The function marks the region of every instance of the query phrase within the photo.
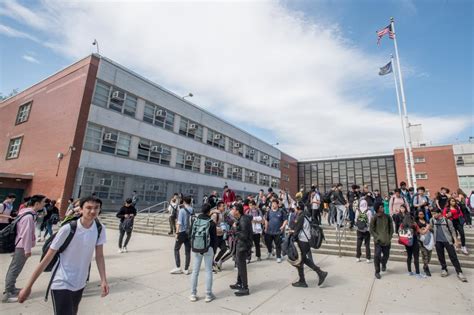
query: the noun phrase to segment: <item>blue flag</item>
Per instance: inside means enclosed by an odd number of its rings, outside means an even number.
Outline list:
[[[384,66],[380,68],[379,75],[382,76],[387,74],[392,73],[393,69],[392,71],[392,62],[390,62]]]

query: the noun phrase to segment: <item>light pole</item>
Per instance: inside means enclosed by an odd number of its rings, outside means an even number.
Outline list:
[[[96,46],[96,50],[97,54],[101,54],[99,52],[99,44],[97,40],[95,38],[92,44],[94,46]]]
[[[195,96],[191,93],[187,93],[189,94],[184,96],[181,98],[184,99],[187,97],[191,97]]]

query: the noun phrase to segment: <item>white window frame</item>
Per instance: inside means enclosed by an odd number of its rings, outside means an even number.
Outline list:
[[[23,139],[23,136],[18,136],[20,137],[15,137],[10,139],[9,142],[7,152],[6,160],[15,159],[19,157],[20,152]]]

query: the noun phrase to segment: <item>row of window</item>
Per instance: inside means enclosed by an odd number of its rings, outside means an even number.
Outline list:
[[[188,151],[177,149],[176,162],[176,168],[197,172],[201,172],[201,160],[204,159],[204,173],[212,176],[224,177],[224,167],[227,167],[227,174],[226,178],[241,181],[268,186],[272,183],[272,187],[277,187],[280,185],[273,183],[278,178],[273,178],[270,183],[270,175],[260,174],[260,183],[257,182],[257,172],[250,170],[244,172],[244,168],[234,165],[225,165],[224,162],[207,157]],[[132,136],[128,134],[94,124],[88,122],[84,145],[84,149],[122,156],[129,157],[131,148]],[[141,138],[138,143],[137,154],[137,159],[143,161],[169,166],[171,161],[171,147],[167,145],[146,139]]]
[[[137,101],[137,97],[127,92],[101,81],[97,81],[93,100],[93,104],[116,111],[128,116],[135,117]],[[207,139],[203,139],[203,131],[204,127],[196,122],[181,116],[178,133],[182,135],[207,144],[222,150],[226,150],[225,141],[226,136],[214,130],[208,128]],[[273,168],[279,169],[280,165],[280,161],[276,158],[262,152],[261,151],[259,160],[257,150],[238,141],[232,138],[228,137],[229,141],[227,151],[245,158],[255,161]],[[146,101],[143,116],[143,121],[173,132],[176,114],[164,108]]]

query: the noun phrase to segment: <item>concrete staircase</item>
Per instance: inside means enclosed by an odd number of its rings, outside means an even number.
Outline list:
[[[355,257],[356,241],[356,232],[347,229],[344,237],[342,238],[340,247],[337,240],[335,228],[325,225],[323,226],[326,240],[318,250],[312,250],[316,253],[326,254],[331,255]],[[168,214],[139,214],[136,219],[134,225],[134,232],[156,235],[168,235],[169,229]],[[474,268],[474,227],[472,229],[465,227],[466,243],[470,255],[464,255],[458,251],[458,257],[463,268]],[[406,261],[406,255],[404,246],[398,244],[398,237],[394,234],[390,255],[390,261]],[[100,218],[101,222],[109,228],[118,229],[119,221],[115,216],[115,213],[106,213],[101,214]],[[432,253],[431,265],[439,266],[435,249]],[[362,249],[362,255],[361,259],[365,259],[365,248],[363,244]],[[448,256],[446,252],[446,262],[451,266]],[[420,265],[422,266],[421,252],[420,254]],[[372,257],[373,255],[373,244],[371,244]]]

